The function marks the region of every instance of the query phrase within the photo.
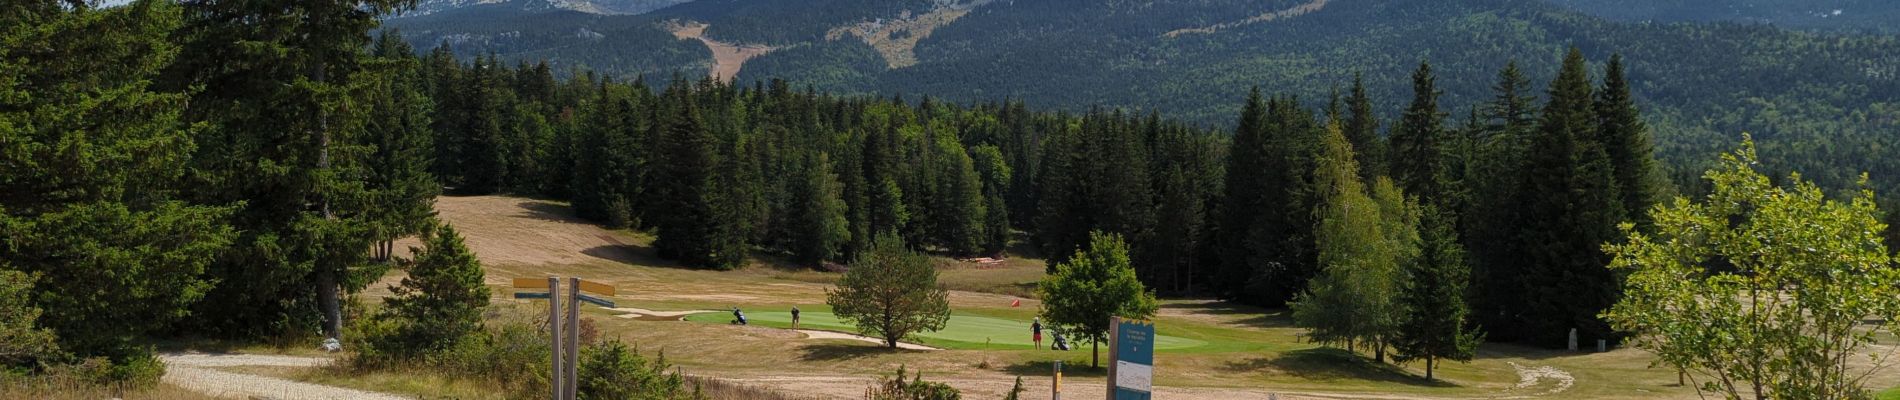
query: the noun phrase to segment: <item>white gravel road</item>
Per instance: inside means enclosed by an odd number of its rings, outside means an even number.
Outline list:
[[[401,400],[409,398],[390,394],[306,383],[271,377],[222,371],[214,368],[255,366],[272,367],[318,367],[328,365],[332,362],[330,358],[232,354],[168,353],[159,357],[168,367],[162,381],[185,389],[221,398],[295,400]]]

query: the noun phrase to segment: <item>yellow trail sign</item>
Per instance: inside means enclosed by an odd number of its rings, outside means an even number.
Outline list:
[[[515,278],[513,281],[513,287],[523,289],[548,289],[548,280],[545,278]]]
[[[580,280],[580,290],[608,296],[616,296],[616,290],[614,286],[584,280]]]
[[[617,293],[616,287],[610,285],[589,281],[581,280],[579,290],[607,296],[615,296]],[[548,282],[546,278],[515,278],[512,282],[512,287],[520,289],[548,289]]]

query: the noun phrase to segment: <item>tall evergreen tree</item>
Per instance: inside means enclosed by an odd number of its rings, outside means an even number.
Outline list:
[[[992,256],[1000,255],[1008,246],[1012,235],[1009,211],[1005,196],[1014,180],[1012,170],[999,147],[992,145],[980,145],[971,150],[972,161],[982,181],[984,201],[986,211],[983,225],[982,252]]]
[[[365,210],[374,215],[374,238],[379,241],[374,252],[376,260],[388,260],[394,252],[394,241],[398,238],[420,233],[427,229],[434,216],[434,201],[441,187],[430,172],[434,152],[433,133],[430,128],[432,101],[423,92],[418,62],[408,44],[395,34],[385,30],[376,41],[371,53],[380,65],[380,76],[369,83],[368,116],[365,122],[368,142],[374,149],[365,162],[369,173],[367,185],[372,200]]]
[[[1606,67],[1603,88],[1598,93],[1595,105],[1597,117],[1598,136],[1606,148],[1615,172],[1615,178],[1623,214],[1635,221],[1637,225],[1647,227],[1649,223],[1648,209],[1662,199],[1658,186],[1660,182],[1649,131],[1636,107],[1621,56],[1613,55]]]
[[[1564,344],[1570,329],[1577,329],[1582,341],[1619,338],[1597,315],[1616,301],[1618,286],[1606,265],[1609,260],[1600,247],[1616,238],[1616,224],[1623,219],[1613,169],[1603,143],[1594,139],[1595,119],[1589,78],[1581,52],[1573,48],[1564,60],[1561,71],[1550,87],[1550,98],[1543,111],[1536,138],[1532,141],[1525,165],[1519,203],[1525,207],[1520,219],[1517,262],[1527,265],[1517,289],[1522,309],[1505,313],[1520,315],[1517,335],[1545,345]]]
[[[1441,93],[1436,86],[1436,77],[1429,63],[1421,63],[1412,76],[1414,97],[1392,134],[1392,176],[1406,193],[1416,196],[1424,201],[1434,203],[1440,202],[1445,194],[1442,182],[1444,171],[1444,145],[1445,128],[1443,122],[1446,114],[1440,111],[1437,100]]]
[[[1255,237],[1258,224],[1269,205],[1264,202],[1269,189],[1267,181],[1268,173],[1251,173],[1268,171],[1268,159],[1272,154],[1265,137],[1267,109],[1258,88],[1253,88],[1241,112],[1228,153],[1223,198],[1215,220],[1216,237],[1214,245],[1219,254],[1220,268],[1214,275],[1220,292],[1225,298],[1242,299],[1246,281],[1256,268],[1256,263],[1268,255],[1255,252],[1250,239]]]
[[[1086,166],[1078,153],[1081,139],[1078,133],[1066,128],[1059,128],[1058,132],[1053,132],[1043,146],[1037,185],[1035,235],[1039,249],[1047,262],[1047,268],[1052,272],[1081,246],[1086,238],[1077,236],[1076,232],[1085,230],[1089,223],[1083,218],[1086,214],[1086,195],[1081,189],[1086,186]]]
[[[194,142],[178,111],[188,103],[182,91],[151,88],[151,82],[181,50],[167,38],[181,24],[181,7],[169,2],[145,1],[101,10],[83,3],[31,0],[9,3],[0,17],[0,202],[0,300],[0,369],[52,359],[55,339],[59,349],[81,357],[106,357],[116,363],[146,352],[137,340],[181,319],[214,283],[204,275],[208,262],[229,245],[234,232],[223,223],[231,208],[187,205],[176,197]]]
[[[955,255],[966,256],[978,254],[984,245],[984,224],[987,213],[981,178],[975,169],[971,158],[954,136],[945,134],[937,137],[934,147],[936,168],[936,188],[931,207],[933,242]]]
[[[662,211],[656,225],[659,234],[654,244],[661,256],[689,266],[707,268],[723,268],[735,266],[744,255],[730,242],[732,233],[722,212],[729,205],[723,203],[718,171],[720,161],[715,152],[718,141],[704,124],[695,97],[684,81],[677,80],[668,88],[656,137],[658,144],[653,197]]]
[[[193,198],[210,204],[244,203],[233,221],[243,235],[209,270],[224,283],[213,289],[194,314],[201,319],[191,326],[237,333],[278,333],[320,327],[325,336],[336,337],[342,328],[339,294],[346,285],[356,289],[368,281],[351,269],[364,260],[373,238],[367,234],[368,214],[339,202],[363,197],[360,136],[362,108],[347,106],[365,77],[364,54],[379,17],[411,3],[397,0],[266,1],[240,2],[196,0],[182,2],[189,18],[183,34],[186,52],[173,69],[171,86],[200,88],[190,103],[187,120],[206,123],[195,158]]]
[[[1434,379],[1434,370],[1440,360],[1470,361],[1484,335],[1468,325],[1469,309],[1466,297],[1470,271],[1465,263],[1463,249],[1456,235],[1454,218],[1426,205],[1420,224],[1420,253],[1404,266],[1405,279],[1398,296],[1398,302],[1405,310],[1397,330],[1395,361],[1402,362],[1423,359],[1426,363],[1426,379]]]
[[[792,197],[794,215],[789,218],[788,225],[797,232],[793,236],[792,252],[800,262],[814,264],[838,259],[845,244],[851,240],[851,234],[846,217],[846,205],[842,199],[842,187],[827,155],[822,152],[808,158],[801,170],[802,175],[794,181]]]
[[[1358,157],[1362,179],[1369,182],[1380,176],[1387,176],[1388,161],[1386,155],[1389,148],[1378,131],[1380,124],[1373,108],[1372,101],[1365,86],[1363,75],[1355,72],[1354,80],[1347,103],[1349,116],[1344,120],[1344,133]]]
[[[1494,99],[1482,107],[1487,129],[1473,144],[1473,161],[1467,185],[1471,193],[1471,204],[1462,216],[1462,235],[1466,242],[1473,270],[1474,316],[1488,326],[1498,328],[1489,338],[1504,340],[1518,340],[1515,330],[1504,329],[1520,322],[1523,274],[1527,269],[1518,257],[1523,253],[1516,251],[1520,225],[1519,216],[1524,215],[1520,195],[1524,181],[1524,156],[1537,128],[1536,97],[1532,92],[1531,83],[1514,60],[1502,68],[1493,87]]]

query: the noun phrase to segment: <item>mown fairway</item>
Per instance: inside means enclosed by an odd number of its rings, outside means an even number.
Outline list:
[[[1005,319],[966,315],[953,315],[942,331],[919,333],[915,342],[935,347],[950,349],[1033,349],[1030,321]],[[849,322],[841,320],[829,312],[819,312],[801,308],[801,329],[812,329],[856,333],[856,327]],[[768,311],[764,312],[747,312],[746,316],[751,324],[782,328],[791,328],[791,316],[789,311]],[[1191,349],[1209,345],[1204,341],[1163,334],[1157,337],[1156,349],[1165,352]],[[728,323],[733,319],[729,313],[701,313],[687,317],[687,321],[718,323]],[[1045,334],[1044,347],[1051,345],[1053,339]]]

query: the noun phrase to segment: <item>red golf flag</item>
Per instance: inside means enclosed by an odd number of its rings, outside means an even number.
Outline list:
[[[1011,307],[1019,307],[1021,303],[1020,299],[1017,299],[1012,301]]]

